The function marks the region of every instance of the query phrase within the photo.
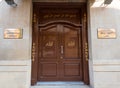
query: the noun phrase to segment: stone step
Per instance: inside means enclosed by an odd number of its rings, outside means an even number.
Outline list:
[[[69,86],[33,86],[30,88],[91,88],[88,86],[84,85],[82,86],[78,85],[74,86],[76,85],[73,85]]]
[[[82,82],[38,82],[35,86],[31,86],[31,88],[91,88],[87,85],[83,85],[85,84]]]

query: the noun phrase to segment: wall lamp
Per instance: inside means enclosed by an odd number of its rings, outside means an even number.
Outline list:
[[[109,5],[107,4],[112,4],[110,3],[114,0],[104,0],[104,4]]]
[[[18,5],[13,1],[15,0],[5,0],[7,4],[13,7],[16,7]]]

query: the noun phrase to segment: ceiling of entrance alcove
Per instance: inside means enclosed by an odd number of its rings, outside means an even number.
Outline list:
[[[31,0],[34,2],[87,2],[87,0]]]

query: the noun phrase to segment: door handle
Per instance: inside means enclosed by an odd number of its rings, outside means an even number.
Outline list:
[[[64,48],[65,47],[61,46],[61,54],[64,54]]]

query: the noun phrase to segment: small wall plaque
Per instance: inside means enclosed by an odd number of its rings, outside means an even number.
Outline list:
[[[5,29],[4,32],[4,38],[7,39],[21,39],[23,37],[22,32],[24,30],[20,29]]]
[[[112,39],[116,38],[116,30],[114,29],[109,29],[99,28],[98,31],[98,38],[101,39]]]

